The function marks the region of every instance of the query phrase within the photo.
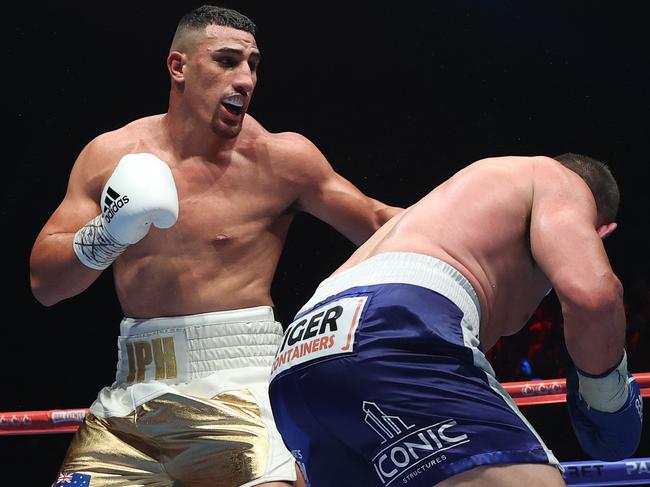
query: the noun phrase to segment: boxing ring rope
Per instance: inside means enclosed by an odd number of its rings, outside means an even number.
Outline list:
[[[589,461],[561,462],[565,469],[564,478],[568,485],[578,485],[586,487],[625,485],[650,485],[650,457],[646,458],[635,458],[614,462]],[[88,411],[87,407],[77,409],[63,409],[39,411],[0,412],[0,435],[18,435],[64,433],[72,433],[76,431]],[[561,403],[566,401],[566,379],[552,379],[502,383],[503,387],[511,396],[518,406],[526,406]],[[632,374],[640,386],[642,398],[650,397],[650,372]]]
[[[505,389],[512,397],[518,406],[537,405],[560,403],[565,402],[566,398],[566,383],[565,379],[553,379],[549,380],[538,380],[518,382],[502,383],[502,385]],[[650,397],[650,372],[644,373],[636,373],[632,374],[639,385],[642,397]]]

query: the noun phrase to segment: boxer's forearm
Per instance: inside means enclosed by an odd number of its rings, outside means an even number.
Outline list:
[[[377,223],[377,227],[381,227],[385,223],[393,217],[401,213],[405,209],[400,207],[390,206],[378,200],[371,198],[373,205],[373,209],[376,219]]]
[[[592,374],[599,374],[614,366],[621,360],[625,339],[625,315],[623,301],[623,291],[619,281],[613,276],[609,279],[602,277],[590,287],[588,293],[582,293],[575,290],[564,292],[556,288],[556,292],[561,302],[564,320],[564,332],[567,349],[573,361],[578,368]]]
[[[101,272],[82,265],[74,252],[72,244],[74,233],[60,233],[46,236],[35,244],[30,259],[30,279],[31,287],[34,297],[43,305],[50,306],[60,301],[79,294],[89,287],[99,276]]]

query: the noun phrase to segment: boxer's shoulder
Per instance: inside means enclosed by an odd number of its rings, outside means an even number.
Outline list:
[[[155,141],[160,139],[162,115],[157,115],[137,119],[122,126],[97,135],[88,142],[78,156],[75,166],[86,167],[91,174],[110,174],[120,159],[127,154],[148,152],[153,153],[160,152]]]

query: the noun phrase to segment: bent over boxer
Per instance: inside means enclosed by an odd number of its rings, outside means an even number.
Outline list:
[[[617,185],[606,165],[585,155],[567,154],[556,157],[501,157],[484,159],[471,164],[383,226],[330,277],[323,281],[289,327],[275,357],[270,390],[272,408],[280,433],[311,487],[393,486],[426,487],[437,485],[564,486],[560,464],[499,383],[484,354],[500,337],[520,331],[552,286],[562,305],[566,345],[576,367],[568,381],[568,409],[577,438],[589,456],[603,460],[619,460],[633,455],[641,435],[642,409],[639,387],[627,370],[624,346],[625,326],[621,284],[610,267],[602,240],[614,231],[619,198]]]

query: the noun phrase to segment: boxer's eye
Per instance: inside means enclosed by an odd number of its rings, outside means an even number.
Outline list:
[[[238,63],[238,60],[235,59],[231,57],[220,57],[216,59],[217,62],[224,67],[229,68],[235,67]]]

